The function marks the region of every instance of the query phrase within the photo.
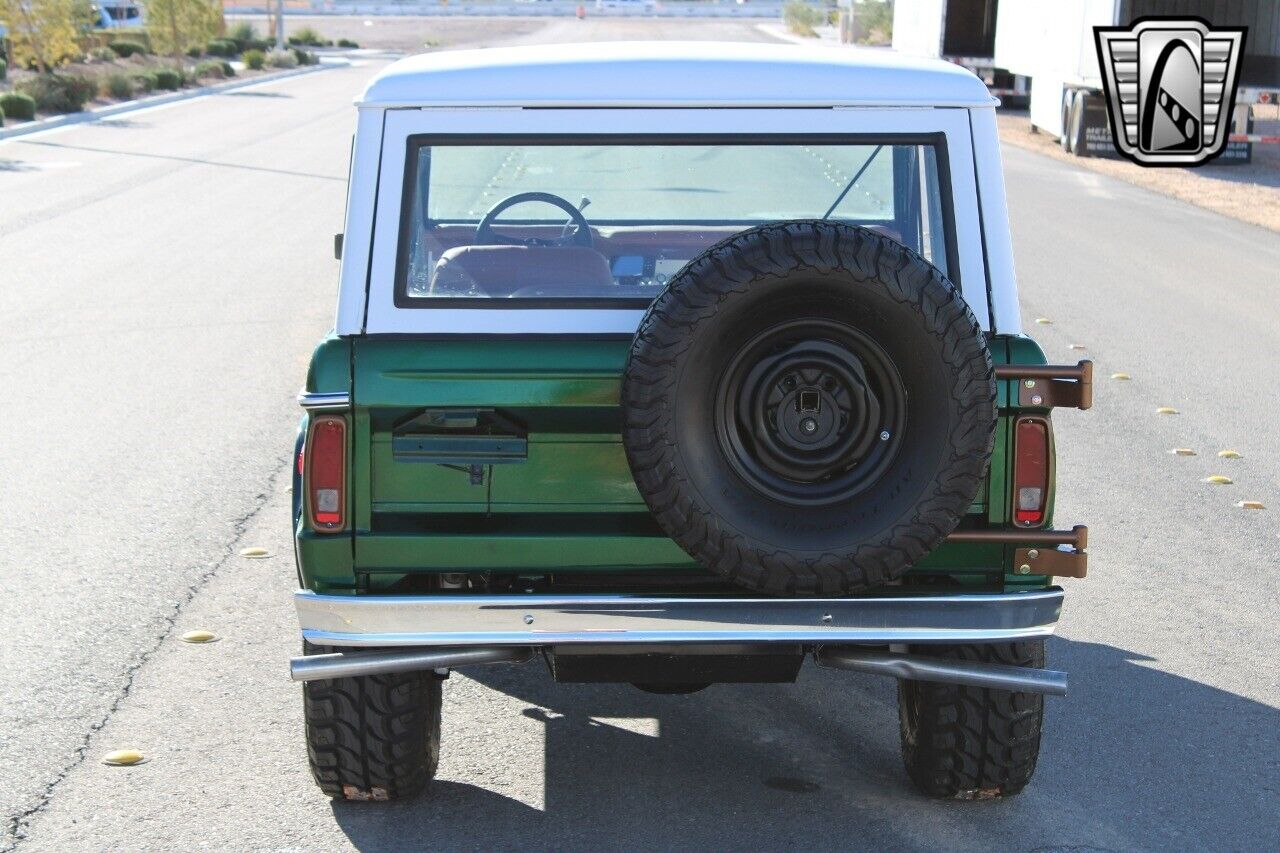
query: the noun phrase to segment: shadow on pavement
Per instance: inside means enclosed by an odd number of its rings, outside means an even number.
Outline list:
[[[285,93],[270,91],[266,92],[258,91],[228,91],[230,92],[212,93],[219,97],[256,98],[286,98],[290,99],[295,96]]]
[[[908,786],[899,757],[894,683],[806,666],[797,685],[719,685],[689,696],[653,696],[624,685],[556,685],[542,666],[471,668],[466,677],[529,704],[522,714],[545,726],[545,755],[486,756],[490,760],[546,765],[542,810],[481,787],[441,780],[423,798],[389,807],[335,803],[334,817],[355,846],[366,851],[398,850],[419,843],[435,849],[668,849],[672,848],[947,849],[1173,848],[1276,849],[1280,836],[1275,820],[1280,801],[1280,710],[1154,668],[1146,658],[1109,646],[1056,639],[1050,642],[1050,664],[1073,673],[1072,695],[1048,700],[1045,745],[1036,778],[1021,797],[995,802],[941,802],[924,799]],[[443,750],[492,749],[491,745],[445,741]]]

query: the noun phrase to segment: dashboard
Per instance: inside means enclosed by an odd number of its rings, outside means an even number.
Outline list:
[[[656,255],[648,256],[637,254],[616,255],[610,259],[611,272],[617,284],[621,286],[643,286],[658,287],[665,286],[672,277],[688,262],[689,258],[672,257],[660,250]],[[679,251],[671,254],[681,254]]]

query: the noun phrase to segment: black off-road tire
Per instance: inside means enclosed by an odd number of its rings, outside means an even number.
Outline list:
[[[421,792],[435,775],[439,758],[441,725],[442,681],[431,671],[309,681],[304,684],[305,729],[310,765],[314,778],[324,793],[333,798],[357,801],[387,801],[411,796]],[[336,650],[307,644],[305,654],[323,654]]]
[[[920,681],[901,680],[898,689],[902,756],[910,779],[922,793],[935,798],[984,799],[1016,795],[1028,784],[1035,770],[1039,753],[1043,720],[1043,695]],[[915,646],[911,650],[913,654],[970,662],[984,662],[1040,668],[1046,663],[1042,640],[1008,644],[937,646]]]
[[[752,591],[789,596],[849,594],[894,580],[943,541],[969,508],[987,472],[996,421],[994,372],[983,332],[957,288],[933,265],[891,238],[865,228],[822,221],[800,221],[754,227],[716,245],[686,265],[650,307],[633,342],[623,381],[624,444],[636,485],[662,530],[707,568]],[[892,455],[877,468],[857,462],[837,476],[853,477],[862,469],[864,481],[810,503],[752,481],[725,437],[726,408],[725,375],[776,328],[837,327],[818,344],[826,350],[863,346],[864,387],[875,363],[889,366],[876,375],[897,377],[902,416]],[[891,431],[875,426],[870,434],[884,439]]]

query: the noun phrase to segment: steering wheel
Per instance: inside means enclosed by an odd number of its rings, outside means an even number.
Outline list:
[[[545,192],[525,192],[512,195],[499,202],[489,209],[477,225],[474,241],[474,245],[508,245],[534,247],[559,247],[575,245],[591,248],[593,244],[593,236],[586,218],[578,208],[564,198]],[[574,233],[554,238],[518,238],[501,235],[494,232],[493,228],[499,215],[514,206],[527,202],[543,202],[561,209],[569,216],[570,222],[575,228]]]

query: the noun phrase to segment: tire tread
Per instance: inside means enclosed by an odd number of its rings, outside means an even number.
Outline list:
[[[438,766],[442,693],[440,679],[431,671],[309,681],[304,684],[305,726],[309,760],[314,779],[325,794],[336,799],[361,800],[393,800],[422,792],[434,775]],[[334,650],[307,645],[306,654],[321,654]]]
[[[981,327],[957,288],[927,261],[894,240],[864,228],[814,219],[760,226],[743,231],[709,249],[689,263],[651,305],[639,327],[625,371],[622,390],[624,446],[637,487],[662,530],[708,568],[747,588],[773,595],[845,595],[893,580],[944,540],[967,511],[986,476],[996,431],[994,369]],[[682,356],[721,302],[746,291],[766,276],[810,270],[826,274],[838,269],[850,274],[860,286],[881,288],[896,301],[914,308],[957,375],[951,391],[957,418],[944,473],[909,513],[883,535],[838,554],[785,552],[735,529],[697,495],[682,468],[671,428],[674,388]]]
[[[923,794],[936,798],[983,799],[1017,795],[1034,775],[1039,753],[1043,720],[1043,695],[919,681],[900,681],[899,686],[900,729],[903,759],[910,779]],[[992,663],[1039,668],[1045,666],[1044,646],[1042,640],[1005,644],[914,647],[912,653],[959,661]],[[913,722],[906,704],[913,702],[917,711]]]

